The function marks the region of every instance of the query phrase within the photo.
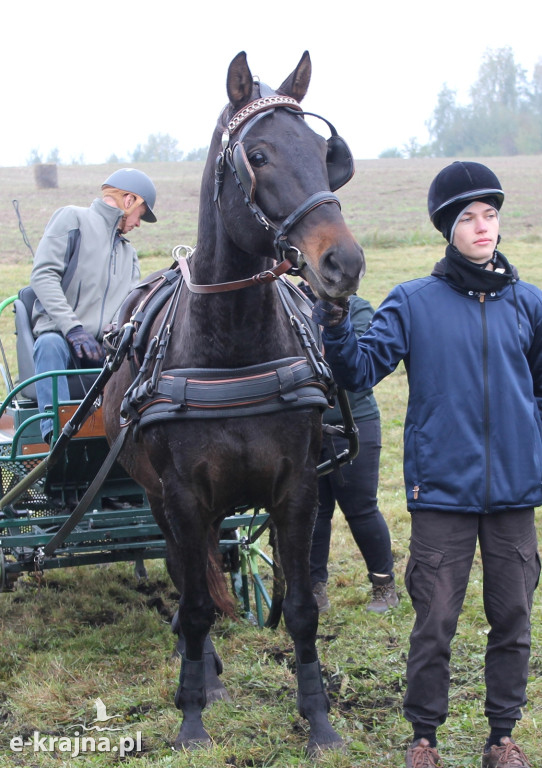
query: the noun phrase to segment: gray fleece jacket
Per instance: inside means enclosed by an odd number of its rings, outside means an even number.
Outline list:
[[[58,331],[64,335],[79,324],[101,341],[104,326],[114,321],[121,305],[140,277],[137,254],[130,242],[116,231],[123,214],[121,210],[109,205],[100,199],[95,199],[90,207],[67,206],[56,211],[50,220],[36,251],[30,284],[37,296],[33,311],[33,329],[35,337],[47,331]]]

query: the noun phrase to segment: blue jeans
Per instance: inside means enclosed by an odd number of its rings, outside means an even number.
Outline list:
[[[47,332],[38,336],[34,344],[33,355],[35,370],[36,374],[57,370],[66,370],[74,367],[68,343],[63,336],[55,332]],[[43,412],[47,408],[51,408],[53,399],[52,388],[52,378],[45,378],[35,383],[39,411]],[[70,401],[70,395],[67,377],[61,376],[57,378],[58,384],[58,401]],[[46,418],[41,420],[40,425],[41,433],[44,440],[53,430],[53,418]]]
[[[369,574],[375,573],[393,575],[393,559],[389,529],[378,505],[377,496],[381,442],[380,418],[356,422],[359,432],[359,455],[351,462],[319,479],[319,505],[312,540],[310,559],[311,584],[328,581],[328,563],[333,515],[337,504],[345,516],[354,539],[365,561]],[[332,456],[332,447],[338,454],[348,446],[347,439],[339,436],[330,437],[325,436],[320,461]]]

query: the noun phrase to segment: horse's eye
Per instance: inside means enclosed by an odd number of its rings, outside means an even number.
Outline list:
[[[266,156],[261,152],[258,151],[251,154],[248,158],[251,166],[258,168],[263,166],[267,164]]]

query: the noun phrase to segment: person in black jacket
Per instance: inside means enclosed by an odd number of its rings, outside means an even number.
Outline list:
[[[431,221],[449,243],[431,275],[396,286],[375,313],[369,331],[357,338],[344,304],[318,300],[312,315],[323,327],[325,354],[338,385],[354,391],[370,388],[404,361],[410,387],[404,433],[404,476],[408,509],[411,513],[410,555],[404,580],[416,614],[409,648],[404,714],[413,727],[413,740],[406,753],[406,768],[443,766],[437,750],[436,730],[448,717],[451,645],[463,603],[477,544],[481,551],[485,616],[490,627],[485,650],[486,715],[491,729],[482,753],[482,768],[528,768],[530,763],[511,735],[525,705],[530,653],[530,616],[534,592],[540,576],[534,508],[542,504],[542,290],[523,281],[497,247],[504,194],[497,176],[481,163],[455,161],[436,175],[429,189],[428,205]]]
[[[337,504],[345,516],[354,539],[365,561],[372,586],[371,599],[365,609],[370,612],[383,613],[396,607],[399,601],[394,578],[394,566],[389,529],[379,507],[377,498],[381,444],[380,413],[372,389],[356,393],[346,392],[358,432],[359,454],[353,461],[326,475],[319,478],[318,510],[313,533],[310,560],[311,581],[320,613],[325,613],[331,608],[327,590],[329,557],[333,516]],[[353,295],[350,300],[350,316],[356,333],[360,335],[369,327],[374,310],[368,301]],[[341,453],[348,445],[347,439],[339,435],[328,435],[324,432],[321,461],[325,461]],[[340,407],[336,406],[323,413],[323,424],[337,425],[343,422]],[[314,302],[317,298],[305,282],[298,287]]]

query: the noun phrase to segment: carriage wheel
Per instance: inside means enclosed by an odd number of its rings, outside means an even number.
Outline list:
[[[241,602],[245,618],[255,623],[260,627],[276,628],[280,620],[285,590],[284,578],[279,559],[274,527],[270,525],[268,543],[264,544],[258,535],[252,537],[248,528],[238,528],[239,569],[232,574],[232,583],[234,591]]]

